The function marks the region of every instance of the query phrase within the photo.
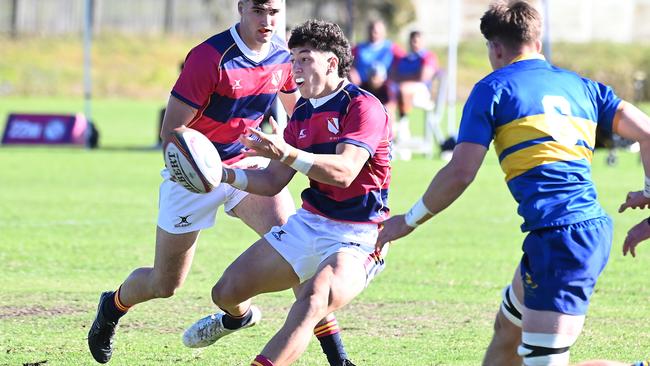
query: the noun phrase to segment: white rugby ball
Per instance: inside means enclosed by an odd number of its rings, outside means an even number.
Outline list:
[[[212,142],[203,134],[193,129],[182,126],[173,130],[171,138],[163,147],[165,164],[171,175],[176,182],[192,192],[199,193],[206,193],[211,191],[220,184],[222,173],[222,166],[219,154]]]

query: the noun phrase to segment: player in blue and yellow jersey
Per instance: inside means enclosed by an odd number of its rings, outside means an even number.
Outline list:
[[[248,129],[256,138],[239,138],[250,150],[248,155],[263,156],[272,160],[266,169],[258,170],[225,168],[222,181],[254,194],[272,196],[285,187],[298,172],[307,176],[311,184],[302,193],[302,207],[283,225],[274,228],[252,246],[228,267],[213,289],[213,302],[224,311],[202,318],[185,331],[184,340],[187,345],[198,347],[214,342],[233,331],[224,328],[221,320],[225,314],[240,316],[251,308],[251,299],[258,294],[282,290],[298,286],[297,299],[291,308],[283,326],[251,364],[257,366],[285,366],[296,360],[306,349],[313,329],[321,318],[345,305],[361,292],[384,266],[381,252],[374,251],[380,223],[388,217],[387,199],[390,179],[389,149],[392,135],[389,116],[379,100],[346,79],[352,59],[349,43],[338,25],[318,20],[310,20],[294,29],[289,40],[293,64],[293,72],[302,95],[284,132],[284,138],[275,131],[271,135]],[[319,332],[327,332],[329,328],[323,327]]]
[[[286,111],[291,113],[299,96],[291,71],[290,55],[285,42],[275,34],[278,19],[284,7],[284,0],[239,0],[237,5],[242,20],[229,29],[210,38],[192,49],[187,56],[182,71],[171,93],[164,118],[161,134],[162,141],[167,141],[173,128],[185,125],[201,132],[213,142],[225,164],[245,167],[269,163],[247,159],[242,153],[243,146],[237,139],[250,128],[257,128],[278,95]],[[95,361],[102,363],[108,362],[112,356],[114,332],[119,319],[134,305],[156,298],[170,297],[183,283],[190,269],[200,230],[214,226],[217,208],[223,206],[226,213],[239,218],[261,236],[274,226],[283,224],[295,210],[294,203],[288,191],[284,190],[271,197],[252,195],[227,185],[221,186],[207,194],[196,194],[188,191],[170,179],[168,170],[163,168],[159,199],[159,211],[154,266],[135,269],[115,292],[106,292],[101,295],[96,318],[88,333],[88,344]],[[348,362],[335,317],[329,315],[315,329],[330,365],[339,366]],[[259,319],[251,311],[238,318],[224,317],[225,326],[234,329],[255,324]]]
[[[609,87],[549,64],[541,54],[541,16],[531,5],[519,0],[507,6],[504,2],[494,3],[481,19],[481,31],[487,40],[488,56],[494,71],[476,84],[465,105],[453,159],[437,173],[424,195],[406,215],[395,216],[385,223],[377,244],[379,249],[386,242],[402,237],[455,201],[473,180],[492,141],[508,186],[518,205],[518,213],[523,219],[521,230],[528,233],[523,244],[523,255],[511,285],[506,287],[502,306],[496,318],[494,336],[483,361],[483,365],[568,365],[570,348],[581,333],[590,298],[598,277],[608,260],[612,238],[612,222],[596,200],[597,196],[591,177],[591,161],[594,151],[596,125],[639,143],[646,176],[650,175],[650,119],[635,107],[619,99]]]

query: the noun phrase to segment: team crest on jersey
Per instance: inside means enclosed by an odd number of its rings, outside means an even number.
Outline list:
[[[300,129],[298,139],[302,139],[307,137],[306,133],[306,129]]]
[[[242,89],[242,87],[240,83],[241,83],[241,79],[239,80],[233,80],[234,82],[234,84],[232,84],[232,88],[233,90]]]
[[[271,83],[276,87],[280,85],[282,78],[282,70],[277,70],[272,73]]]
[[[338,118],[334,118],[330,117],[327,119],[327,123],[328,129],[329,131],[334,134],[338,134],[340,132],[339,125],[339,120]]]

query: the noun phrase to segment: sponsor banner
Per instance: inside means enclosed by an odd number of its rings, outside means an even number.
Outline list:
[[[59,145],[64,144],[85,145],[85,135],[88,124],[82,113],[74,115],[32,114],[10,114],[6,124],[2,140],[2,144],[52,144]]]

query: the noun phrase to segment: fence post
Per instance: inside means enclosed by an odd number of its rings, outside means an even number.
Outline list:
[[[173,32],[174,24],[174,0],[165,0],[164,15],[164,33],[168,34]]]
[[[18,38],[18,12],[19,0],[12,0],[11,7],[12,7],[11,12],[11,29],[10,34],[12,39],[14,39]]]

